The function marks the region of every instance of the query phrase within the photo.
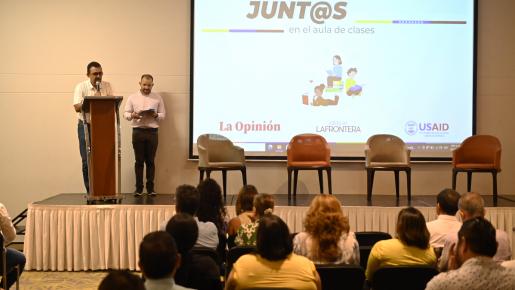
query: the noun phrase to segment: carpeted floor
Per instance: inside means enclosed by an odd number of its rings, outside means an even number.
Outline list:
[[[20,289],[24,290],[28,289],[32,290],[69,289],[81,289],[96,290],[102,279],[103,279],[107,272],[99,271],[75,272],[51,272],[29,271],[23,273],[20,279]],[[15,289],[14,285],[10,289]]]

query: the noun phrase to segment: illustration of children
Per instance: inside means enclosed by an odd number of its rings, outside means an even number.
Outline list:
[[[354,79],[357,73],[357,69],[355,68],[350,68],[347,72],[348,77],[345,82],[345,90],[348,96],[354,96],[361,95],[362,91],[362,86],[358,85],[357,84],[356,80]]]
[[[320,84],[314,88],[315,95],[313,98],[312,106],[324,106],[337,105],[339,101],[339,97],[337,94],[334,98],[334,101],[333,99],[329,99],[323,98],[323,93],[325,88],[325,84]]]
[[[340,56],[338,55],[334,55],[333,58],[333,69],[329,70],[326,71],[328,75],[327,80],[327,85],[328,89],[333,87],[333,82],[342,80],[342,61]]]

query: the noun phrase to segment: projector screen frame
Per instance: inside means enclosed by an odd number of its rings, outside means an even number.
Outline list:
[[[198,155],[193,154],[193,147],[194,143],[193,136],[194,106],[194,67],[195,19],[195,0],[190,0],[191,13],[190,18],[190,91],[189,114],[189,145],[188,160],[198,160]],[[473,13],[473,56],[472,81],[473,85],[472,92],[472,135],[476,135],[477,107],[477,58],[478,36],[478,20],[479,0],[471,0],[474,6]],[[265,162],[268,161],[272,162],[285,161],[287,158],[286,154],[279,156],[268,156],[260,155],[244,156],[247,161]],[[452,161],[452,157],[411,157],[409,161],[417,163],[448,163]],[[331,161],[336,163],[343,162],[360,163],[365,161],[365,156],[331,156]]]

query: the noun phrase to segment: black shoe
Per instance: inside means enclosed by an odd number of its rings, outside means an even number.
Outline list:
[[[152,190],[153,191],[149,191],[147,192],[149,196],[153,197],[157,195],[157,193]]]
[[[135,192],[134,190],[134,196],[139,197],[141,197],[143,195],[142,191],[140,191],[136,190]]]

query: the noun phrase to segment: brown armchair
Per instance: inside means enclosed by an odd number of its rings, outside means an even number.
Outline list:
[[[385,134],[380,134],[369,137],[365,150],[365,156],[366,162],[365,166],[367,171],[367,200],[371,202],[372,191],[375,171],[393,171],[395,176],[395,181],[396,197],[399,201],[399,171],[405,171],[407,179],[407,190],[408,200],[411,201],[411,179],[410,156],[410,151],[406,146],[403,140],[396,136]]]
[[[200,181],[202,181],[204,177],[204,172],[206,172],[209,179],[211,171],[222,171],[224,200],[226,197],[226,189],[227,171],[232,170],[239,170],[242,174],[243,184],[247,185],[246,172],[245,155],[243,149],[235,145],[228,139],[222,135],[212,134],[203,134],[198,137],[197,144],[199,159],[198,169],[200,173]]]
[[[492,174],[493,182],[493,199],[494,205],[497,205],[497,173],[501,171],[500,163],[501,159],[501,144],[498,138],[490,135],[476,135],[466,138],[459,147],[453,151],[452,166],[453,164],[452,187],[455,191],[457,175],[460,172],[467,172],[467,191],[471,192],[472,174],[474,172],[489,172]]]
[[[323,170],[326,170],[328,181],[329,193],[332,194],[331,175],[330,150],[328,143],[322,136],[314,134],[301,134],[293,137],[288,145],[287,150],[288,192],[288,197],[291,197],[291,175],[293,172],[294,178],[294,183],[293,194],[296,195],[298,174],[298,170],[317,170],[319,179],[320,189],[320,193],[323,193]]]

